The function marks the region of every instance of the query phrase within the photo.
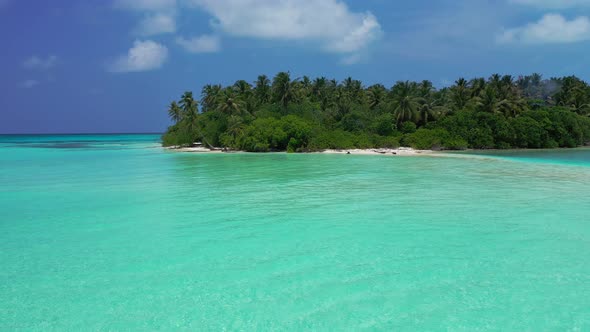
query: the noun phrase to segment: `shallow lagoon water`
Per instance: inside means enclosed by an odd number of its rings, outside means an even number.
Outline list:
[[[414,157],[296,154],[194,154],[165,151],[158,146],[158,135],[0,136],[0,330],[54,331],[73,330],[325,330],[582,331],[590,328],[590,149],[487,154],[473,157]]]

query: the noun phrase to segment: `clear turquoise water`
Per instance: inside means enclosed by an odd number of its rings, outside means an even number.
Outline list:
[[[498,331],[589,331],[590,325],[590,151],[582,149],[553,152],[515,153],[469,157],[415,157],[328,155],[246,154],[212,155],[169,152],[159,149],[156,135],[133,136],[0,136],[0,331],[25,331],[275,330]]]

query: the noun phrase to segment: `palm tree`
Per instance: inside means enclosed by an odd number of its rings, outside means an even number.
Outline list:
[[[244,125],[242,117],[233,115],[228,119],[228,126],[227,133],[232,136],[232,137],[235,143],[236,138],[240,136],[242,134],[244,127]]]
[[[491,86],[492,85],[495,89],[498,86],[501,80],[501,75],[497,73],[493,74],[492,74],[488,80]]]
[[[484,78],[475,78],[470,81],[469,86],[470,84],[471,94],[471,98],[473,98],[478,97],[481,93],[486,87],[486,82]]]
[[[220,101],[218,106],[217,111],[227,115],[232,115],[236,114],[247,113],[243,108],[243,104],[241,100],[235,94],[231,88],[227,88],[222,91],[220,98]]]
[[[558,81],[558,83],[561,87],[558,92],[554,96],[556,101],[558,105],[575,108],[576,110],[585,108],[582,106],[588,102],[588,86],[586,83],[575,76],[564,77],[561,81]]]
[[[242,106],[246,112],[251,114],[255,111],[255,107],[252,96],[253,96],[252,87],[249,83],[244,80],[239,80],[234,83],[233,88],[236,97],[234,98],[240,101]]]
[[[524,92],[526,92],[531,86],[531,77],[529,76],[519,76],[517,80],[516,79],[515,84],[518,88],[520,90]]]
[[[258,103],[261,104],[268,103],[270,100],[271,94],[270,81],[266,75],[259,75],[255,83],[254,94]]]
[[[480,95],[474,98],[476,108],[478,111],[490,113],[499,113],[498,106],[498,100],[496,96],[496,90],[489,84],[480,94]]]
[[[201,94],[201,98],[202,102],[201,104],[203,113],[212,110],[216,110],[216,104],[220,95],[222,88],[220,84],[214,85],[208,84],[203,87]]]
[[[234,83],[233,88],[236,93],[240,98],[244,100],[250,97],[251,93],[251,86],[247,81],[243,80],[239,80]]]
[[[403,121],[415,121],[417,117],[418,111],[422,98],[414,94],[415,85],[407,81],[405,82],[398,82],[392,89],[392,104],[393,114],[396,120],[396,124],[399,126]]]
[[[364,89],[361,81],[359,80],[353,80],[351,87],[352,96],[355,102],[361,104],[364,102],[364,99],[366,95],[364,92]]]
[[[342,86],[339,86],[335,88],[329,88],[323,101],[321,107],[323,111],[328,113],[333,120],[339,121],[347,114],[352,110],[352,105],[351,100],[349,95]]]
[[[311,93],[312,101],[319,102],[321,102],[323,98],[325,98],[326,94],[327,84],[327,79],[324,77],[321,77],[314,79],[312,83],[311,84]]]
[[[544,83],[542,79],[542,75],[538,73],[533,73],[530,77],[530,90],[532,91],[526,91],[528,92],[527,97],[542,98],[543,98]]]
[[[581,115],[585,115],[590,114],[590,99],[588,96],[588,91],[584,91],[584,90],[580,85],[572,89],[571,96],[568,102],[570,108],[575,112]]]
[[[460,110],[464,108],[467,104],[469,100],[469,91],[467,82],[464,78],[460,78],[455,82],[455,86],[451,88],[452,94],[451,96],[453,105],[456,110]]]
[[[345,94],[350,98],[351,102],[355,102],[359,103],[362,102],[363,97],[363,91],[362,82],[352,79],[352,77],[347,77],[340,86]]]
[[[191,141],[194,142],[195,138],[195,134],[203,140],[208,147],[212,149],[214,148],[208,141],[201,131],[198,122],[198,101],[193,98],[193,93],[190,91],[186,91],[181,97],[180,103],[180,107],[182,110],[182,123],[185,129],[191,137]]]
[[[180,122],[182,119],[183,112],[181,108],[178,105],[176,101],[173,101],[170,105],[168,109],[168,115],[170,118],[175,124]]]
[[[343,88],[344,86],[345,91],[350,92],[352,89],[354,79],[353,81],[352,77],[347,77],[342,83]]]
[[[523,100],[517,97],[507,98],[502,98],[497,95],[497,91],[492,86],[488,86],[475,100],[475,103],[477,110],[495,114],[503,114],[506,116],[511,116],[516,117],[526,106]]]
[[[538,73],[534,73],[530,76],[531,78],[531,84],[535,86],[539,86],[541,83],[542,79],[542,75]]]
[[[501,113],[508,117],[516,117],[523,111],[527,108],[526,102],[520,98],[508,98],[497,101],[497,107]]]
[[[301,96],[309,96],[311,92],[312,88],[312,83],[311,79],[307,76],[303,76],[303,77],[300,82],[299,86],[300,92],[299,92]]]
[[[429,122],[437,119],[441,116],[445,114],[446,109],[442,106],[440,106],[437,100],[429,100],[423,98],[420,103],[418,108],[418,112],[417,112],[419,120],[426,126]]]
[[[510,75],[504,75],[501,80],[500,82],[499,97],[502,99],[509,99],[517,94],[515,90],[513,77]]]
[[[296,99],[296,86],[295,81],[291,81],[289,72],[279,72],[273,80],[272,89],[274,100],[280,104],[285,111],[288,106],[288,104]]]
[[[428,80],[423,80],[419,85],[418,90],[419,88],[420,94],[420,96],[424,98],[429,98],[434,89],[432,82]]]
[[[181,97],[180,104],[181,109],[182,107],[182,118],[189,120],[189,121],[195,119],[198,114],[198,101],[193,98],[193,93],[190,91],[186,91]]]
[[[373,110],[379,106],[385,100],[386,96],[386,89],[383,85],[379,84],[377,84],[372,86],[367,89],[367,98],[369,105],[369,109]]]

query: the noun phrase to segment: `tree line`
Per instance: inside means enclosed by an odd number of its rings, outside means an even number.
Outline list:
[[[380,83],[365,87],[362,82],[349,77],[341,82],[323,77],[312,79],[306,76],[293,79],[288,72],[280,72],[273,79],[261,74],[253,83],[243,80],[236,81],[232,86],[204,85],[198,101],[190,90],[185,92],[178,101],[173,101],[166,112],[174,123],[163,136],[164,146],[186,146],[198,141],[212,147],[256,152],[277,151],[302,152],[327,149],[372,148],[407,146],[422,149],[484,149],[576,147],[590,142],[590,86],[575,76],[545,79],[539,74],[517,77],[495,74],[488,78],[459,79],[450,87],[436,89],[431,82],[426,80],[419,82],[401,81],[388,88]]]

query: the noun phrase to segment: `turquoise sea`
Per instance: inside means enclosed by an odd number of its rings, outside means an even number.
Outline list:
[[[451,154],[447,157],[417,157],[293,154],[191,154],[161,150],[158,135],[77,135],[69,136],[0,136],[0,331],[273,331],[330,330],[435,331],[589,331],[590,323],[590,149],[549,151]]]

